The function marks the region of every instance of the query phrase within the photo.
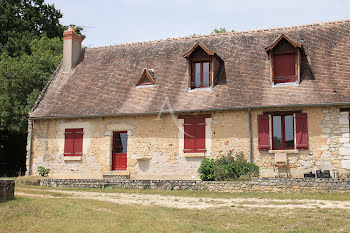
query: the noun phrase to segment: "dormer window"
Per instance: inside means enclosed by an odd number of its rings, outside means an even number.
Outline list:
[[[210,87],[211,82],[210,81],[210,62],[208,61],[204,61],[200,62],[193,62],[192,65],[192,79],[190,85],[191,88],[201,88]]]
[[[139,79],[139,80],[136,85],[137,87],[144,86],[151,86],[155,85],[154,76],[154,70],[152,69],[148,69],[144,68],[142,71],[141,75]]]
[[[271,82],[273,85],[286,84],[290,83],[293,84],[298,84],[300,81],[300,53],[301,45],[296,43],[292,41],[285,35],[281,35],[273,44],[265,49],[269,55],[271,62],[271,69],[272,73]]]
[[[222,70],[224,69],[223,65],[223,61],[213,52],[207,48],[204,44],[198,41],[194,46],[183,55],[188,61],[188,72],[189,70],[188,86],[189,90],[196,89],[207,89],[212,87],[218,83],[220,71],[223,73]]]

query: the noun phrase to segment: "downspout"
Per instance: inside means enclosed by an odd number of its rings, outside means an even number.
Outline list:
[[[30,121],[30,135],[29,144],[30,142],[29,147],[29,159],[28,170],[28,174],[26,175],[30,176],[31,171],[32,155],[32,145],[33,129],[33,121],[32,119],[28,120]]]
[[[249,143],[250,157],[250,161],[251,163],[255,162],[253,160],[253,154],[252,139],[252,129],[251,114],[251,108],[248,108],[249,122]]]

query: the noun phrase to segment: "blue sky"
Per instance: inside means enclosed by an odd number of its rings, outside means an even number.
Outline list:
[[[83,42],[83,46],[92,47],[132,42],[144,41],[186,36],[194,34],[209,34],[215,28],[223,27],[237,31],[298,25],[337,20],[350,19],[350,0],[295,0],[291,1],[275,0],[256,1],[242,0],[238,1],[220,0],[147,0],[45,0],[46,3],[54,3],[56,8],[61,10],[64,16],[60,23],[66,25],[73,24],[85,26],[85,33],[87,37]]]

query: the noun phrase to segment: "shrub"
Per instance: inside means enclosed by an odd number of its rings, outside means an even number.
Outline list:
[[[198,170],[199,175],[200,173],[200,178],[205,181],[213,181],[214,179],[214,173],[215,161],[213,159],[205,158],[202,161],[201,165]]]
[[[49,174],[50,170],[50,169],[40,166],[38,168],[38,172],[40,176],[45,177]]]
[[[210,181],[214,180],[216,181],[237,180],[247,180],[254,176],[259,176],[259,167],[252,163],[250,163],[245,160],[242,152],[238,153],[234,156],[232,154],[232,150],[225,156],[223,156],[215,160],[207,158],[203,159],[202,163],[198,170],[201,179],[206,181]]]

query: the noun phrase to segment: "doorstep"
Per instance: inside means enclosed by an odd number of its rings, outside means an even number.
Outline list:
[[[103,179],[128,179],[130,178],[130,174],[129,171],[125,170],[117,170],[113,171],[105,172],[103,175],[102,173]]]

